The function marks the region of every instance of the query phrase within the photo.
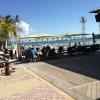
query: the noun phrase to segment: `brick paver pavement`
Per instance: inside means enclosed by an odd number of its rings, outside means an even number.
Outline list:
[[[54,91],[51,89],[49,89],[51,88],[46,85],[43,85],[37,88],[34,88],[28,91],[20,93],[15,94],[7,98],[3,98],[3,100],[66,100],[68,99],[64,97],[59,94],[55,91]]]
[[[73,98],[68,95],[52,85],[39,77],[32,72],[29,71],[21,65],[16,65],[15,68],[16,68],[14,72],[10,73],[12,74],[8,76],[0,76],[0,100],[74,100]]]
[[[29,69],[35,73],[48,81],[57,87],[58,87],[67,93],[74,95],[77,99],[78,100],[88,100],[89,97],[90,100],[94,99],[92,100],[100,99],[100,68],[100,51],[99,54],[94,54],[82,56],[72,57],[67,57],[62,59],[52,60],[44,62],[39,62],[27,64],[25,64],[25,67]],[[81,93],[81,97],[83,97],[83,99],[80,99],[80,97],[78,97]],[[74,93],[70,93],[69,91],[70,90]],[[86,99],[87,96],[88,98]]]

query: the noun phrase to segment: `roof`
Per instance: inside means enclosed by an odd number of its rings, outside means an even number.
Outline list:
[[[76,33],[66,32],[68,33],[60,34],[53,34],[55,35],[51,34],[45,34],[43,33],[33,34],[26,37],[20,38],[22,39],[35,38],[59,38],[68,37],[69,38],[73,36],[77,36],[90,35],[90,34]]]
[[[40,34],[33,34],[23,38],[39,38],[50,37],[54,37],[54,35],[46,34],[42,33],[38,33]]]
[[[76,33],[66,33],[62,36],[64,37],[68,37],[77,36],[89,35],[91,34],[80,33],[74,34]]]
[[[88,12],[92,13],[100,13],[100,7],[94,9]]]

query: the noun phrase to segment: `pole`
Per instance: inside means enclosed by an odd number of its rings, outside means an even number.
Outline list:
[[[99,23],[99,35],[100,33],[100,21]]]
[[[85,24],[86,20],[84,16],[82,16],[80,21],[81,23],[83,36],[83,40],[84,42],[83,43],[85,44],[85,39],[86,29]]]
[[[17,14],[15,20],[16,21],[15,25],[17,22],[18,25],[16,29],[16,38],[17,50],[17,55],[19,58],[20,53],[19,55],[19,40],[20,42],[18,33],[19,29],[19,16]]]

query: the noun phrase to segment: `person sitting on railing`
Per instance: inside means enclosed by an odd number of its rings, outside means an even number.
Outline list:
[[[72,51],[70,52],[74,53],[72,54],[77,53],[77,43],[75,42],[73,46],[71,48]]]
[[[46,57],[46,47],[44,45],[42,49],[41,48],[42,55],[42,59],[45,59]]]
[[[73,48],[77,48],[77,43],[75,42],[73,46]]]
[[[72,52],[71,44],[69,44],[67,48],[67,53],[69,54],[73,53]]]
[[[99,50],[99,44],[93,44],[90,46],[90,51],[92,52],[96,52],[94,51]]]
[[[75,43],[72,47],[70,43],[69,46],[67,48],[67,53],[70,55],[78,53],[77,52],[77,43],[75,41]]]
[[[36,55],[35,53],[36,57],[36,61],[40,61],[41,59],[42,53],[40,49],[40,48],[37,47],[36,50]]]
[[[55,48],[51,49],[50,50],[48,56],[49,59],[55,59],[56,57],[56,55]]]
[[[81,51],[82,47],[82,46],[80,42],[78,42],[77,49],[78,54],[80,54],[82,50]]]
[[[48,58],[49,52],[51,49],[49,45],[47,45],[46,48],[46,55]]]
[[[61,46],[58,48],[58,52],[61,56],[64,52],[64,50],[63,46]]]

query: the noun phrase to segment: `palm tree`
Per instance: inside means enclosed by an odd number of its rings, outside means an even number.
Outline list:
[[[12,34],[14,36],[16,36],[16,32],[15,28],[16,28],[15,24],[15,20],[11,18],[11,17],[9,14],[8,16],[0,17],[1,21],[0,22],[0,37],[1,39],[0,40],[5,42],[5,46],[7,47],[7,42],[10,36],[11,38]]]

